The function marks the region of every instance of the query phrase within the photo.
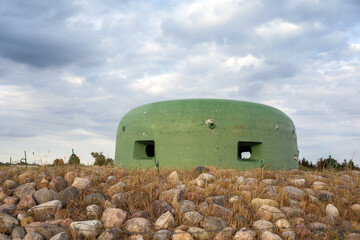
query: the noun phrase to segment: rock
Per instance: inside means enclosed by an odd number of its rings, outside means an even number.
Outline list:
[[[326,188],[328,185],[326,183],[319,181],[315,181],[314,183],[313,181],[312,188],[316,191],[321,190]]]
[[[42,204],[50,201],[55,200],[55,198],[57,194],[58,193],[52,190],[45,189],[41,189],[37,191],[36,191],[33,196],[37,204]]]
[[[178,210],[179,210],[181,214],[183,214],[187,212],[194,211],[196,209],[196,205],[192,201],[186,200],[182,200],[184,201],[179,202],[178,206]]]
[[[290,227],[291,229],[291,224],[288,220],[284,219],[280,219],[275,222],[275,226],[279,228],[281,232],[282,231],[283,232],[291,230]]]
[[[188,233],[181,230],[176,230],[172,236],[172,240],[193,240],[193,237]]]
[[[266,191],[272,191],[276,192],[278,188],[277,186],[267,185],[265,188]]]
[[[358,215],[360,215],[360,204],[354,204],[350,206],[350,209],[355,213]]]
[[[98,240],[117,240],[121,239],[122,235],[121,230],[120,228],[107,228],[98,238]]]
[[[176,183],[180,182],[180,175],[175,171],[172,172],[172,173],[168,175],[167,180],[169,183]]]
[[[232,239],[232,236],[235,231],[230,227],[227,227],[223,229],[223,230],[216,234],[216,237],[215,235],[214,240],[223,240]]]
[[[136,234],[132,235],[127,239],[132,240],[144,240],[144,239],[143,235],[139,234]]]
[[[107,189],[106,194],[111,197],[116,194],[120,192],[123,192],[125,188],[125,183],[121,182],[118,183],[112,186]]]
[[[14,205],[12,204],[17,204],[19,200],[17,197],[13,197],[9,196],[7,197],[3,200],[5,204]]]
[[[206,202],[202,202],[198,204],[198,211],[204,215],[208,212],[209,208],[209,204]]]
[[[72,182],[72,186],[76,187],[79,190],[86,190],[92,187],[92,183],[89,179],[85,178],[76,177],[73,183]]]
[[[17,238],[23,239],[25,237],[26,233],[25,229],[23,227],[19,226],[18,226],[14,228],[11,233],[11,237],[12,239]]]
[[[291,198],[296,199],[300,199],[305,193],[304,191],[298,188],[291,186],[285,186],[283,189]]]
[[[36,205],[35,200],[33,198],[32,194],[28,194],[30,195],[26,195],[22,197],[17,205],[17,210],[26,210]]]
[[[0,240],[10,240],[10,237],[7,235],[0,233]],[[20,240],[18,239],[17,239],[15,240]]]
[[[307,194],[313,196],[315,196],[315,191],[313,189],[309,188],[304,188],[303,191]]]
[[[339,212],[337,208],[333,205],[332,204],[328,204],[326,207],[326,212],[327,216],[332,216],[337,217],[339,216]]]
[[[241,185],[245,185],[246,181],[244,177],[242,176],[241,176],[237,178],[236,179],[235,183]]]
[[[36,232],[40,234],[47,240],[59,233],[62,232],[66,231],[66,229],[55,224],[48,223],[42,222],[33,222],[25,226],[25,229],[27,233]]]
[[[71,224],[73,221],[71,218],[67,218],[63,220],[62,221],[60,225],[61,226],[66,228],[69,229]]]
[[[277,183],[277,181],[273,179],[263,179],[262,182],[263,183],[267,185],[276,185]]]
[[[0,213],[0,232],[3,233],[7,234],[11,233],[11,232],[15,227],[19,225],[19,224],[18,220],[10,215],[4,213]]]
[[[43,236],[40,234],[36,232],[31,232],[27,234],[26,235],[23,240],[44,240]]]
[[[287,230],[289,231],[286,231],[282,232],[282,235],[283,239],[288,240],[296,240],[296,236],[295,232],[291,231]]]
[[[100,233],[103,226],[102,225],[101,221],[97,220],[90,220],[88,221],[82,221],[72,222],[70,225],[70,231],[73,239],[82,239],[80,238],[92,239],[96,238]]]
[[[103,213],[101,220],[106,228],[117,227],[121,227],[122,225],[126,220],[128,216],[128,213],[125,211],[121,209],[117,208],[107,208]]]
[[[292,179],[294,180],[290,180],[290,183],[294,184],[292,185],[300,186],[304,186],[306,181],[305,179]]]
[[[0,191],[0,202],[5,201],[3,200],[9,196],[2,191]]]
[[[119,206],[123,206],[124,204],[125,203],[130,200],[130,195],[129,193],[125,193],[121,192],[122,193],[118,193],[112,196],[111,201],[115,203],[115,204]]]
[[[187,231],[189,233],[196,239],[202,240],[206,240],[210,239],[210,233],[204,229],[195,227],[189,227]]]
[[[143,210],[135,209],[133,213],[130,217],[131,218],[135,218],[140,217],[148,219],[150,218],[149,213],[145,210]]]
[[[238,196],[234,196],[230,197],[230,198],[228,202],[231,204],[239,203],[241,200],[242,199]]]
[[[18,176],[18,182],[21,184],[27,183],[33,181],[34,181],[34,177],[36,176],[37,172],[35,171],[26,171],[24,172]]]
[[[178,205],[176,204],[180,201],[182,194],[183,196],[184,191],[180,189],[179,189],[174,188],[169,190],[161,192],[159,199],[160,200],[168,202],[168,203],[174,205]]]
[[[272,233],[274,226],[274,224],[269,221],[265,220],[259,220],[255,221],[252,225],[254,228],[261,232],[262,231],[271,231]]]
[[[280,195],[274,191],[269,191],[267,192],[266,193],[266,197],[271,199],[272,198],[276,198]]]
[[[125,222],[124,227],[125,230],[129,232],[135,233],[142,232],[151,232],[152,227],[152,223],[148,219],[142,218],[132,218]]]
[[[39,190],[45,188],[47,189],[49,185],[49,181],[45,179],[43,179],[37,184],[36,188]]]
[[[330,225],[335,225],[333,226],[337,225],[337,217],[333,216],[327,216],[323,218],[323,222]]]
[[[204,200],[208,203],[214,203],[219,205],[224,206],[226,202],[226,197],[224,196],[210,196],[212,197],[208,197]]]
[[[58,177],[53,178],[49,184],[49,189],[54,191],[59,192],[63,190],[68,187],[67,183],[64,179],[64,178],[60,176],[56,176]]]
[[[246,228],[243,228],[236,232],[236,233],[233,239],[236,240],[251,240],[255,239],[256,234],[255,233],[255,232],[251,230]]]
[[[296,234],[301,238],[299,239],[302,239],[306,237],[311,235],[311,231],[306,227],[304,223],[300,223],[296,225],[295,230]]]
[[[10,215],[14,214],[16,209],[16,205],[14,204],[4,204],[0,206],[0,213],[5,213]]]
[[[58,200],[53,200],[33,207],[31,208],[34,214],[35,218],[40,219],[53,219],[55,214],[57,210],[62,208],[62,205],[60,201]]]
[[[326,225],[322,223],[316,222],[315,223],[311,223],[309,224],[309,228],[313,230],[319,230],[319,229],[321,230],[326,228]]]
[[[290,206],[293,207],[298,207],[300,204],[298,201],[292,200],[290,198]]]
[[[292,217],[296,216],[301,215],[304,213],[301,209],[293,207],[283,207],[282,209],[285,214]]]
[[[189,224],[192,225],[190,224],[196,225],[200,223],[202,221],[203,217],[201,214],[195,211],[190,211],[192,212],[186,212],[184,215],[184,221]]]
[[[85,196],[84,200],[88,205],[92,204],[96,204],[100,205],[107,200],[107,198],[103,193],[97,192],[99,193],[93,193],[86,195],[86,198]]]
[[[167,229],[174,226],[175,224],[175,220],[172,214],[168,211],[167,211],[159,217],[156,221],[154,225],[156,230],[163,229]]]
[[[360,238],[360,234],[358,233],[350,233],[346,236],[346,240],[359,240]]]
[[[327,202],[331,202],[332,200],[332,198],[329,194],[325,193],[320,193],[317,198],[318,198],[319,201],[327,203]]]
[[[27,216],[20,220],[20,225],[24,227],[29,224],[36,221],[35,220],[32,216]]]
[[[202,222],[201,226],[208,230],[215,231],[215,232],[219,232],[224,229],[224,228],[228,226],[227,222],[223,219],[219,217],[207,216],[209,217],[204,218],[203,222]]]
[[[206,173],[202,173],[196,178],[199,180],[201,180],[205,182],[205,184],[208,184],[214,181],[215,179],[213,175]]]
[[[156,218],[157,218],[161,215],[167,211],[171,211],[169,212],[174,213],[174,211],[173,207],[168,204],[167,202],[159,200],[155,200],[153,203],[153,212]]]
[[[164,230],[160,230],[156,232],[152,235],[152,239],[155,240],[168,240],[170,238],[171,234],[172,233],[168,230],[166,229],[162,229]]]
[[[15,188],[13,195],[14,196],[15,196],[20,199],[24,196],[27,195],[33,195],[36,191],[32,185],[30,184],[24,184],[22,185],[21,185]]]
[[[218,217],[224,217],[222,218],[231,217],[233,213],[233,211],[229,209],[217,204],[213,204],[212,206],[213,214]]]
[[[64,180],[68,183],[67,184],[69,187],[73,182],[76,177],[76,173],[72,171],[69,171],[71,172],[67,172],[64,176]]]
[[[68,234],[66,232],[63,232],[59,233],[52,237],[50,240],[68,240],[69,238]]]
[[[260,236],[260,240],[282,240],[282,238],[276,234],[273,233],[269,231],[265,231],[261,233]]]
[[[94,205],[90,205],[86,207],[87,215],[88,218],[92,220],[96,220],[100,219],[100,218],[102,214],[103,209],[102,208],[100,205],[92,204]]]
[[[202,166],[198,166],[200,167],[196,167],[194,170],[195,173],[200,174],[205,173],[210,171],[210,169]]]
[[[278,208],[266,205],[261,205],[258,210],[259,216],[264,220],[269,220],[273,219],[275,221],[281,218],[286,218],[285,214],[280,210]]]
[[[274,200],[270,199],[264,199],[256,198],[252,200],[251,203],[257,206],[266,205],[276,207],[278,207],[278,203]]]
[[[20,185],[16,182],[12,180],[7,180],[3,183],[3,187],[7,189],[13,189],[19,186]]]
[[[78,199],[79,199],[79,192],[77,188],[73,186],[70,186],[60,192],[55,196],[55,199],[60,201],[62,205],[62,206],[66,206],[70,201],[74,201]]]

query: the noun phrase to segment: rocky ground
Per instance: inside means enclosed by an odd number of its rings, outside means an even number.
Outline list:
[[[76,171],[69,166],[57,167],[46,166],[31,168],[16,166],[0,167],[0,239],[160,239],[237,239],[360,239],[360,171],[337,172],[329,170],[321,172],[292,170],[293,171],[263,171],[259,169],[250,171],[218,170],[212,167],[200,167],[194,170],[178,170],[162,169],[158,174],[156,170],[126,170],[118,168],[83,167]]]

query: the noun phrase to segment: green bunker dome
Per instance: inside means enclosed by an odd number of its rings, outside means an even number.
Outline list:
[[[291,119],[281,111],[272,107],[255,103],[232,100],[204,99],[187,99],[183,100],[173,100],[148,104],[134,108],[123,117],[119,124],[117,134],[115,156],[115,165],[125,168],[148,168],[157,165],[161,167],[190,169],[200,166],[214,166],[220,168],[228,168],[245,170],[259,167],[263,162],[267,169],[294,169],[298,167],[298,152],[296,132],[295,127]]]

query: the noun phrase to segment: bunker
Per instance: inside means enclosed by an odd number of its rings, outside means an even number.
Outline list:
[[[137,107],[126,114],[119,123],[117,134],[115,156],[115,165],[125,168],[148,168],[157,165],[161,167],[190,169],[199,166],[214,166],[218,168],[229,168],[245,170],[259,167],[263,162],[266,169],[293,169],[298,167],[298,152],[296,132],[293,122],[286,114],[275,108],[261,104],[232,100],[206,99],[187,99],[183,100],[175,100],[152,103]]]

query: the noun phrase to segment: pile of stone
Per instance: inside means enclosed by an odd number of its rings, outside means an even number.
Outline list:
[[[286,172],[268,173],[273,178],[263,178],[253,172],[237,172],[203,168],[195,170],[196,177],[185,181],[183,176],[175,171],[167,175],[165,180],[160,178],[158,183],[147,183],[134,190],[129,189],[131,170],[122,178],[116,177],[112,174],[105,176],[107,181],[99,182],[97,176],[107,174],[101,169],[93,169],[93,174],[87,175],[70,171],[63,175],[57,175],[56,170],[47,172],[29,171],[23,170],[17,177],[5,171],[0,172],[0,239],[125,239],[172,239],[176,240],[197,239],[264,239],[323,239],[331,235],[339,239],[360,239],[360,234],[356,232],[360,225],[360,172],[338,173],[337,177],[295,170]],[[159,196],[148,203],[151,194]],[[129,208],[130,205],[141,208]],[[129,205],[129,201],[136,204]]]

